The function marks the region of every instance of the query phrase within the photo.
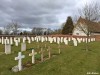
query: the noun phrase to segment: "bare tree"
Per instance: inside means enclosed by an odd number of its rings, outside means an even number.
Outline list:
[[[80,24],[79,26],[79,30],[80,28],[82,32],[83,31],[87,36],[86,49],[87,51],[88,49],[88,39],[91,33],[91,26],[92,26],[91,23],[92,22],[98,22],[96,21],[100,20],[100,5],[97,3],[92,3],[88,4],[84,4],[86,5],[81,9],[79,9],[79,15],[87,21],[84,21],[84,23],[85,25]],[[92,27],[92,28],[93,28],[94,27]]]
[[[9,35],[11,33],[11,29],[10,25],[6,25],[5,27],[4,25],[4,34]]]
[[[20,29],[21,25],[16,22],[12,22],[11,24],[10,22],[11,29],[12,27],[13,34],[17,34],[18,30],[19,27]]]
[[[100,20],[100,5],[99,4],[94,2],[95,3],[85,4],[85,6],[83,8],[78,10],[81,17],[85,18],[87,20],[92,21],[96,21]]]
[[[5,33],[10,34],[12,31],[13,35],[16,35],[18,31],[18,27],[19,28],[22,26],[16,22],[13,21],[4,27],[5,31]]]

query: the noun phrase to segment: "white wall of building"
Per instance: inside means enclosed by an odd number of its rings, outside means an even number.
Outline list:
[[[86,34],[84,32],[77,29],[74,29],[73,34],[73,35],[82,36],[86,36]]]
[[[79,25],[76,26],[73,31],[73,35],[80,36],[86,36],[86,34],[84,33],[85,32],[81,30],[83,29],[79,29],[82,27],[85,31],[86,29],[86,27],[85,26],[81,24],[81,26],[80,28],[78,27]]]

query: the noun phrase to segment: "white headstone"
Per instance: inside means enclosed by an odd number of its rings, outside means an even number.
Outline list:
[[[31,42],[31,41],[30,37],[27,37],[29,45]]]
[[[85,38],[83,38],[82,41],[85,42]]]
[[[56,37],[53,37],[54,41],[55,43],[56,41]]]
[[[6,39],[5,38],[4,41],[6,45],[7,43]]]
[[[18,42],[20,42],[20,38],[18,38]]]
[[[60,44],[60,39],[61,38],[57,37],[57,44]]]
[[[23,43],[25,43],[26,39],[26,37],[23,38]]]
[[[90,38],[88,38],[88,42],[91,42]]]
[[[45,37],[45,40],[48,41],[47,37]]]
[[[71,38],[69,36],[68,41],[71,41]]]
[[[31,40],[34,41],[34,37],[31,37]]]
[[[39,42],[39,40],[37,36],[36,38],[36,42]]]
[[[5,44],[10,44],[9,41],[9,39],[3,39],[5,40]]]
[[[66,45],[68,45],[68,41],[66,37],[63,39],[63,40]]]
[[[77,38],[78,43],[81,43],[81,39],[79,38]]]
[[[9,44],[5,44],[5,54],[11,54],[11,45]]]
[[[61,42],[62,44],[63,42],[63,38],[62,36],[60,40]]]
[[[44,42],[44,37],[41,37],[41,42]]]
[[[41,41],[41,36],[38,36],[38,40]]]
[[[8,38],[7,40],[7,44],[10,44],[10,40]]]
[[[37,39],[37,36],[34,38],[36,42]]]
[[[17,39],[16,36],[15,38],[14,36],[14,43]]]
[[[74,46],[77,46],[77,40],[75,40],[77,39],[73,40]]]
[[[94,41],[96,41],[96,38],[94,38]]]
[[[68,40],[66,40],[68,39],[64,40],[65,44],[68,45]]]
[[[15,41],[15,46],[18,46],[18,40]]]
[[[50,42],[51,43],[53,43],[53,39],[51,37]]]
[[[26,43],[21,43],[21,51],[26,51]]]
[[[5,39],[8,39],[8,37],[5,37]]]
[[[13,44],[13,40],[11,36],[10,38],[10,44],[12,45]]]
[[[87,42],[87,38],[85,38],[86,44]]]
[[[1,37],[0,39],[0,44],[1,42]]]
[[[91,38],[91,41],[94,41],[94,38]]]
[[[4,44],[4,38],[2,36],[2,44]]]
[[[25,58],[25,55],[22,55],[20,51],[18,54],[18,57],[15,57],[15,60],[18,60],[18,66],[20,72],[22,69],[22,58]]]

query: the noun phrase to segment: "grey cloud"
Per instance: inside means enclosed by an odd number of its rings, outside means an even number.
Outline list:
[[[12,19],[13,20],[16,21],[21,24],[25,27],[30,27],[41,26],[54,27],[60,26],[61,25],[57,25],[55,24],[59,24],[65,21],[66,21],[67,16],[69,15],[73,15],[73,11],[74,13],[77,9],[77,7],[82,6],[79,4],[81,4],[83,0],[78,1],[80,0],[0,0],[0,26],[6,25],[9,21],[10,23]],[[92,0],[88,0],[90,1]]]

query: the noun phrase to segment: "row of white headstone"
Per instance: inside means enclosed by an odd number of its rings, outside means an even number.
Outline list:
[[[61,43],[66,43],[64,44],[68,45],[68,41],[71,41],[72,39],[73,43],[76,42],[80,43],[83,42],[87,42],[87,38],[80,38],[66,37],[49,37],[41,36],[38,36],[34,37],[23,37],[22,40],[23,38],[23,43],[25,43],[27,39],[28,43],[34,42],[32,41],[40,42],[38,41],[42,42],[49,41],[51,43],[55,42],[56,43],[60,44]],[[0,37],[0,43],[3,44],[11,44],[11,45],[15,43],[15,46],[18,46],[19,42],[20,43],[22,42],[19,40],[21,40],[19,36],[18,38],[16,37],[12,38],[11,36],[10,38],[6,37],[5,40],[3,36],[1,39]],[[88,42],[95,41],[95,38],[90,38],[89,37]]]
[[[42,41],[40,42],[49,41],[51,43],[56,42],[57,44],[64,43],[65,43],[67,46],[69,41],[73,41],[74,46],[77,46],[77,44],[83,42],[87,42],[87,38],[80,38],[66,37],[43,37],[37,36],[36,38],[35,36],[35,40],[33,37],[34,41],[36,40],[37,42]],[[95,38],[88,38],[88,42],[96,41],[95,40]]]
[[[76,46],[79,44],[77,43],[86,42],[87,42],[87,38],[80,38],[66,37],[46,37],[40,36],[38,36],[34,37],[23,37],[22,40],[23,40],[22,44],[20,40],[22,39],[14,37],[14,38],[13,40],[11,36],[9,40],[6,36],[6,38],[5,40],[2,36],[2,40],[0,37],[0,42],[3,44],[5,44],[5,52],[6,54],[10,54],[11,52],[11,46],[15,41],[15,45],[18,46],[18,43],[21,43],[21,51],[25,51],[26,49],[26,41],[27,39],[28,43],[32,43],[33,41],[40,42],[38,41],[42,42],[49,41],[51,43],[56,42],[57,44],[64,43],[66,44],[64,45],[68,45],[69,40],[70,41],[73,41],[73,45]],[[95,38],[88,38],[88,42],[95,41]]]
[[[0,43],[3,44],[11,44],[11,45],[15,43],[16,46],[18,46],[19,41],[20,43],[20,38],[13,37],[15,38],[9,37],[11,38],[5,37],[7,38],[2,37],[1,39],[0,37]]]
[[[89,39],[85,38],[72,38],[74,46],[77,46],[78,44],[79,43],[84,42],[88,43],[86,42],[91,42],[95,41],[95,38],[87,38]]]
[[[24,37],[23,40],[24,43],[26,39],[28,39],[28,43],[32,43],[30,42],[33,41],[40,42],[38,41],[42,42],[49,41],[51,43],[55,42],[55,43],[59,44],[62,43],[66,43],[64,44],[68,45],[68,41],[71,41],[72,39],[73,43],[79,42],[77,43],[86,42],[87,42],[87,38],[80,38],[66,37],[45,37],[41,36],[37,36],[35,37],[30,37],[32,38],[28,37]],[[88,42],[95,41],[95,38],[88,38]]]

